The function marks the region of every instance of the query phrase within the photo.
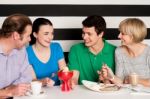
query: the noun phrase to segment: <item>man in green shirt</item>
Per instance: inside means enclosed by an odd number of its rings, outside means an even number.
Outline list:
[[[106,29],[106,24],[105,20],[101,16],[95,15],[87,17],[83,22],[82,21],[83,27],[82,32],[83,30],[82,36],[84,43],[80,43],[72,46],[70,50],[69,57],[69,61],[68,65],[70,70],[73,70],[74,74],[72,79],[72,83],[75,84],[80,83],[78,84],[82,84],[81,81],[83,80],[87,80],[97,82],[99,79],[99,75],[96,71],[100,70],[104,63],[108,65],[114,72],[115,68],[115,63],[114,58],[115,46],[110,44],[102,38]]]

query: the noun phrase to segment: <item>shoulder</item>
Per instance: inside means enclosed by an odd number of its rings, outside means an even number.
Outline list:
[[[33,49],[31,44],[30,46],[28,46],[27,45],[26,50],[28,54],[29,55],[33,53]]]
[[[147,46],[147,52],[150,57],[150,46],[148,44]]]
[[[110,49],[111,49],[115,50],[116,48],[116,46],[106,41],[104,41],[104,44]]]
[[[27,51],[32,50],[32,46],[30,45],[26,47],[26,49]]]
[[[71,50],[80,50],[85,48],[85,47],[84,43],[77,43],[79,44],[74,44],[71,48]]]
[[[150,52],[150,46],[148,44],[147,47]]]
[[[115,52],[119,53],[117,52],[121,52],[121,50],[123,50],[122,46],[118,46],[115,51]]]
[[[20,49],[14,49],[14,51],[15,55],[19,57],[23,57],[27,55],[27,52],[25,47],[24,47]]]
[[[52,42],[50,46],[53,47],[61,47],[61,45],[57,42]]]
[[[50,49],[53,51],[58,52],[56,51],[61,51],[62,53],[62,48],[60,44],[57,42],[52,42],[50,46]]]
[[[119,56],[124,55],[125,55],[125,51],[127,51],[126,47],[122,46],[120,46],[116,48],[115,53],[117,55],[121,55]]]
[[[116,52],[118,52],[122,50],[123,48],[124,47],[120,46],[116,48]]]
[[[114,54],[116,47],[115,45],[108,43],[110,42],[104,41],[104,45],[103,50],[105,53],[110,53]]]

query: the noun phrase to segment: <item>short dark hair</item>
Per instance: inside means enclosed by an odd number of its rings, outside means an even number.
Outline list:
[[[98,15],[90,15],[92,16],[88,16],[84,21],[83,19],[82,25],[85,27],[93,27],[94,25],[95,28],[95,32],[96,30],[97,34],[101,34],[100,33],[105,31],[106,29],[106,23],[103,17]]]
[[[40,27],[40,26],[44,25],[48,25],[53,26],[52,22],[48,19],[44,18],[38,18],[34,20],[32,27],[32,31],[30,44],[32,45],[33,44],[36,42],[36,38],[33,36],[33,32],[37,33],[39,31]]]
[[[14,14],[9,16],[4,20],[4,21],[2,25],[2,27],[0,33],[0,37],[4,37],[7,38],[11,36],[13,31],[14,33],[15,31],[19,33],[21,36],[23,34],[25,29],[27,25],[31,25],[32,27],[32,22],[29,18],[29,17],[23,14]]]

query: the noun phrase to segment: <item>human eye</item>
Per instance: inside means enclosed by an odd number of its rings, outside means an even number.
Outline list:
[[[50,33],[46,32],[45,31],[44,35],[48,35]]]
[[[120,31],[121,36],[122,35],[126,35],[124,32]]]
[[[87,32],[88,36],[92,36],[92,34],[90,33],[88,33]]]
[[[122,35],[128,35],[125,33],[121,32]]]

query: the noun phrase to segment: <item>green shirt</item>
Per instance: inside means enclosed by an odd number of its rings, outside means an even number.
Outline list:
[[[96,55],[95,55],[89,51],[88,47],[85,46],[84,43],[80,43],[75,45],[71,47],[69,55],[69,61],[68,65],[70,70],[75,70],[79,71],[80,74],[79,77],[78,83],[81,84],[82,84],[81,81],[83,80],[87,80],[97,82],[99,78],[98,73],[97,75],[97,70],[100,70],[102,66],[103,63],[106,63],[114,72],[115,68],[115,62],[114,58],[115,50],[116,47],[115,46],[110,44],[104,40],[104,46],[102,50],[103,51],[101,51]]]

